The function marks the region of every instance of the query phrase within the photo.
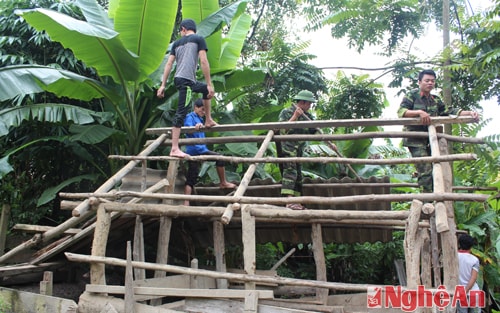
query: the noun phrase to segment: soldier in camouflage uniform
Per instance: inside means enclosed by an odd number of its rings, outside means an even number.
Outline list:
[[[436,73],[432,70],[425,70],[419,73],[418,81],[419,89],[413,90],[406,94],[401,103],[398,112],[398,117],[420,117],[422,125],[409,125],[404,127],[404,131],[410,131],[427,132],[427,125],[430,125],[431,120],[430,116],[441,116],[450,115],[471,116],[478,120],[478,113],[473,111],[466,111],[459,109],[446,107],[438,96],[431,94],[431,91],[435,86]],[[421,157],[430,156],[431,154],[428,138],[404,138],[403,145],[407,147],[413,157]],[[418,176],[418,183],[423,192],[433,192],[432,163],[422,163],[416,165]]]
[[[296,121],[302,121],[313,120],[313,116],[308,111],[316,100],[313,93],[307,90],[301,90],[293,99],[297,101],[294,105],[281,111],[279,117],[279,121],[289,122]],[[301,195],[302,185],[301,163],[284,163],[283,166],[281,195],[289,197]],[[278,157],[302,157],[304,148],[306,144],[305,142],[291,141],[292,142],[283,141],[281,144],[281,149],[278,149]],[[319,130],[315,128],[307,129],[296,129],[282,130],[281,134],[314,134]],[[287,205],[287,208],[297,210],[307,209],[300,204],[295,203],[291,203]]]

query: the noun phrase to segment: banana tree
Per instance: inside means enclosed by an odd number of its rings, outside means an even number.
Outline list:
[[[43,104],[43,110],[46,114],[39,114],[42,108],[38,103],[30,107],[13,107],[0,111],[0,137],[5,135],[26,120],[38,115],[40,121],[53,122],[58,119],[65,119],[77,124],[101,123],[127,136],[117,136],[111,151],[133,154],[138,152],[145,140],[144,130],[160,118],[162,112],[156,109],[158,101],[154,96],[154,86],[158,84],[159,76],[155,76],[163,61],[170,42],[170,36],[174,28],[178,4],[174,1],[151,0],[147,1],[127,0],[110,1],[109,10],[105,11],[95,0],[76,0],[86,21],[78,20],[64,14],[45,9],[21,10],[16,12],[38,31],[45,30],[52,40],[60,42],[64,47],[72,50],[75,56],[97,72],[101,79],[93,79],[52,67],[32,65],[8,66],[0,69],[0,101],[23,97],[29,94],[49,91],[57,96],[83,100],[101,99],[103,112],[111,113],[115,119],[104,119],[80,107],[67,105],[62,110],[60,105]],[[250,79],[236,81],[233,77],[237,78],[236,63],[250,25],[250,17],[244,13],[246,1],[239,1],[219,10],[217,6],[213,6],[213,10],[199,26],[199,32],[206,36],[217,36],[224,47],[211,46],[209,55],[220,65],[213,68],[218,75],[216,88],[225,89],[227,85],[236,88],[245,84],[254,83],[264,76],[259,72]],[[183,10],[187,11],[207,1],[183,1]],[[216,32],[226,25],[232,25],[225,36]],[[9,169],[7,159],[3,156],[1,169]],[[220,48],[219,53],[211,52]]]

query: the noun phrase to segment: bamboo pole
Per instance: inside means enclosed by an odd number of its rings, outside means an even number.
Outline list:
[[[202,131],[221,132],[238,130],[239,131],[268,130],[302,128],[320,128],[343,127],[378,126],[421,125],[421,118],[396,118],[392,119],[347,119],[325,120],[305,121],[283,122],[277,122],[242,124],[233,124],[217,125],[207,129],[196,130],[195,127],[182,127],[181,133],[192,133]],[[442,117],[431,117],[431,124],[435,125],[442,124],[449,124],[472,123],[476,121],[471,117],[465,116],[454,117],[444,116]],[[145,134],[152,135],[161,135],[170,132],[172,128],[148,128]]]
[[[303,286],[317,288],[326,288],[334,290],[345,290],[366,292],[367,288],[372,287],[383,287],[375,285],[328,282],[323,282],[312,280],[306,280],[281,277],[275,277],[259,275],[252,275],[232,273],[224,273],[200,269],[194,269],[171,265],[132,261],[132,267],[140,267],[149,270],[162,270],[171,273],[191,275],[195,275],[220,279],[225,279],[238,281],[285,285],[298,286]],[[98,263],[114,266],[126,267],[126,261],[118,258],[90,256],[66,252],[65,255],[69,261],[75,262]]]
[[[457,161],[477,160],[477,155],[469,153],[457,154],[441,156],[434,156],[407,158],[381,159],[362,159],[354,158],[332,157],[275,157],[271,156],[267,157],[241,157],[218,155],[185,156],[184,160],[201,162],[208,161],[223,161],[227,163],[283,163],[318,163],[327,164],[331,163],[346,164],[390,165],[399,164],[412,164]],[[145,159],[149,160],[166,161],[174,160],[179,158],[167,156],[124,156],[123,158],[137,161]],[[59,195],[64,198],[67,193],[60,193]]]
[[[341,220],[345,219],[360,220],[402,220],[408,217],[408,211],[363,211],[341,210],[306,210],[270,209],[261,209],[250,206],[251,215],[257,218],[267,219],[270,222],[276,222],[282,218],[297,219],[304,223],[321,219]],[[146,215],[157,216],[188,217],[203,217],[207,218],[220,216],[225,209],[224,207],[180,206],[171,206],[155,204],[128,204],[126,209],[122,205],[111,203],[101,204],[107,211],[125,212],[137,214],[138,213]]]
[[[136,167],[140,160],[132,160],[110,178],[102,185],[96,190],[97,193],[106,192],[114,188],[116,184],[120,182],[124,176],[134,168]],[[152,145],[148,146],[148,147],[138,154],[138,156],[147,156],[162,144],[167,137],[167,134],[162,134],[154,141]],[[72,213],[74,217],[78,217],[89,209],[88,203],[84,201],[81,205],[74,209]]]
[[[92,234],[96,226],[96,222],[94,222],[83,229],[75,235],[53,247],[48,251],[31,261],[32,264],[37,264],[49,258],[62,251],[72,244]],[[154,185],[147,189],[145,192],[155,192],[167,185],[168,185],[168,181],[166,179],[162,179]],[[111,215],[111,221],[115,220],[121,216],[122,212],[113,212]],[[130,204],[137,203],[143,200],[140,198],[133,198],[127,203]],[[93,211],[90,211],[86,214],[93,214]],[[123,202],[121,205],[124,206]]]
[[[68,228],[73,228],[80,223],[87,220],[89,217],[94,216],[95,212],[89,210],[89,201],[86,199],[72,211],[73,217],[67,220],[66,221],[42,234],[36,234],[33,238],[14,248],[7,253],[0,257],[0,264],[3,263],[10,258],[25,250],[33,247],[42,243],[46,243],[64,233]],[[126,166],[119,171],[96,190],[96,192],[107,192],[117,184],[139,161],[135,160],[129,162]],[[143,156],[149,154],[162,144],[168,135],[162,134],[148,147],[142,151],[139,155]]]
[[[333,197],[305,196],[291,197],[287,198],[279,197],[223,196],[190,195],[172,194],[158,194],[131,192],[128,191],[124,192],[118,192],[114,195],[102,194],[73,194],[78,197],[85,195],[92,195],[98,197],[110,197],[119,198],[132,196],[147,199],[164,199],[187,200],[194,200],[207,203],[217,202],[249,204],[270,204],[284,206],[288,203],[319,204],[320,205],[333,205],[372,202],[396,202],[411,201],[415,199],[426,202],[439,201],[462,201],[483,202],[487,200],[490,196],[482,194],[444,193],[438,194],[434,193],[412,194],[373,194]],[[104,205],[113,210],[126,210],[126,208],[116,208],[117,204],[111,203],[102,203],[99,205]],[[175,207],[185,207],[182,204]],[[164,205],[166,208],[170,205]]]
[[[232,197],[236,199],[241,197],[244,194],[257,167],[255,162],[250,165],[242,179],[237,189]],[[221,217],[221,223],[228,225],[234,213],[234,211],[238,209],[237,200],[232,204],[228,205],[225,211]],[[269,130],[267,134],[266,138],[254,157],[259,158],[263,156],[269,145],[274,134],[274,130]]]
[[[289,141],[332,141],[353,140],[383,138],[428,138],[428,132],[400,131],[380,131],[378,132],[369,132],[342,134],[307,134],[285,135],[276,135],[272,138],[274,142]],[[213,144],[240,143],[257,143],[261,142],[265,139],[265,135],[257,135],[253,136],[231,136],[196,138],[181,138],[178,145]],[[482,138],[454,136],[448,134],[438,133],[438,138],[443,138],[451,142],[478,144],[484,144],[485,142]],[[166,139],[163,144],[167,146],[172,144],[170,139]],[[110,155],[109,158],[122,158],[118,155]]]

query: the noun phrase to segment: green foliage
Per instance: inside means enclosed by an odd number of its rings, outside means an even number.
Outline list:
[[[328,93],[330,96],[329,102],[320,102],[317,107],[316,111],[319,119],[351,119],[374,118],[380,117],[384,108],[388,106],[388,102],[382,89],[382,85],[374,82],[370,80],[368,75],[364,75],[358,76],[354,75],[348,76],[339,70],[335,79],[328,87]]]

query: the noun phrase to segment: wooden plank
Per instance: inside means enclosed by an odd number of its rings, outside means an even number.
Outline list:
[[[48,296],[52,296],[53,292],[53,273],[49,271],[45,271],[43,275],[43,279],[40,283],[40,294]]]
[[[124,300],[114,297],[107,296],[103,296],[99,294],[94,294],[85,292],[79,297],[78,308],[78,312],[101,312],[108,304],[114,307],[117,312],[124,312]],[[145,313],[180,313],[180,311],[173,310],[166,308],[159,307],[155,307],[139,303],[135,303],[134,308],[136,312]],[[56,311],[52,311],[51,313],[58,312]]]
[[[12,265],[4,266],[0,267],[0,277],[15,276],[21,274],[36,273],[51,269],[56,269],[68,263],[62,262],[50,262],[48,263],[43,263],[35,265],[33,264],[25,264],[27,263]]]
[[[186,300],[185,305],[179,308],[186,312],[209,313],[239,313],[243,312],[244,308],[244,304],[238,301],[230,300],[212,299],[214,300],[207,299],[203,299],[191,298]],[[315,313],[319,312],[321,311],[313,310],[298,309],[274,306],[266,304],[258,304],[258,313]]]
[[[143,287],[134,287],[133,290],[135,295],[159,296],[165,297],[169,296],[176,297],[184,297],[188,298],[192,297],[199,298],[233,298],[244,299],[247,293],[245,290],[221,289],[198,289],[166,288]],[[105,285],[100,285],[86,284],[86,292],[98,293],[121,294],[125,293],[125,286]],[[257,290],[259,299],[273,299],[274,297],[272,290]]]
[[[258,305],[259,295],[258,291],[254,290],[245,290],[244,307],[244,312],[247,313],[256,313],[258,309]]]
[[[0,287],[0,297],[4,304],[10,305],[8,312],[25,312],[48,313],[60,312],[69,313],[77,313],[78,305],[72,300],[61,298],[42,295],[34,293]]]

